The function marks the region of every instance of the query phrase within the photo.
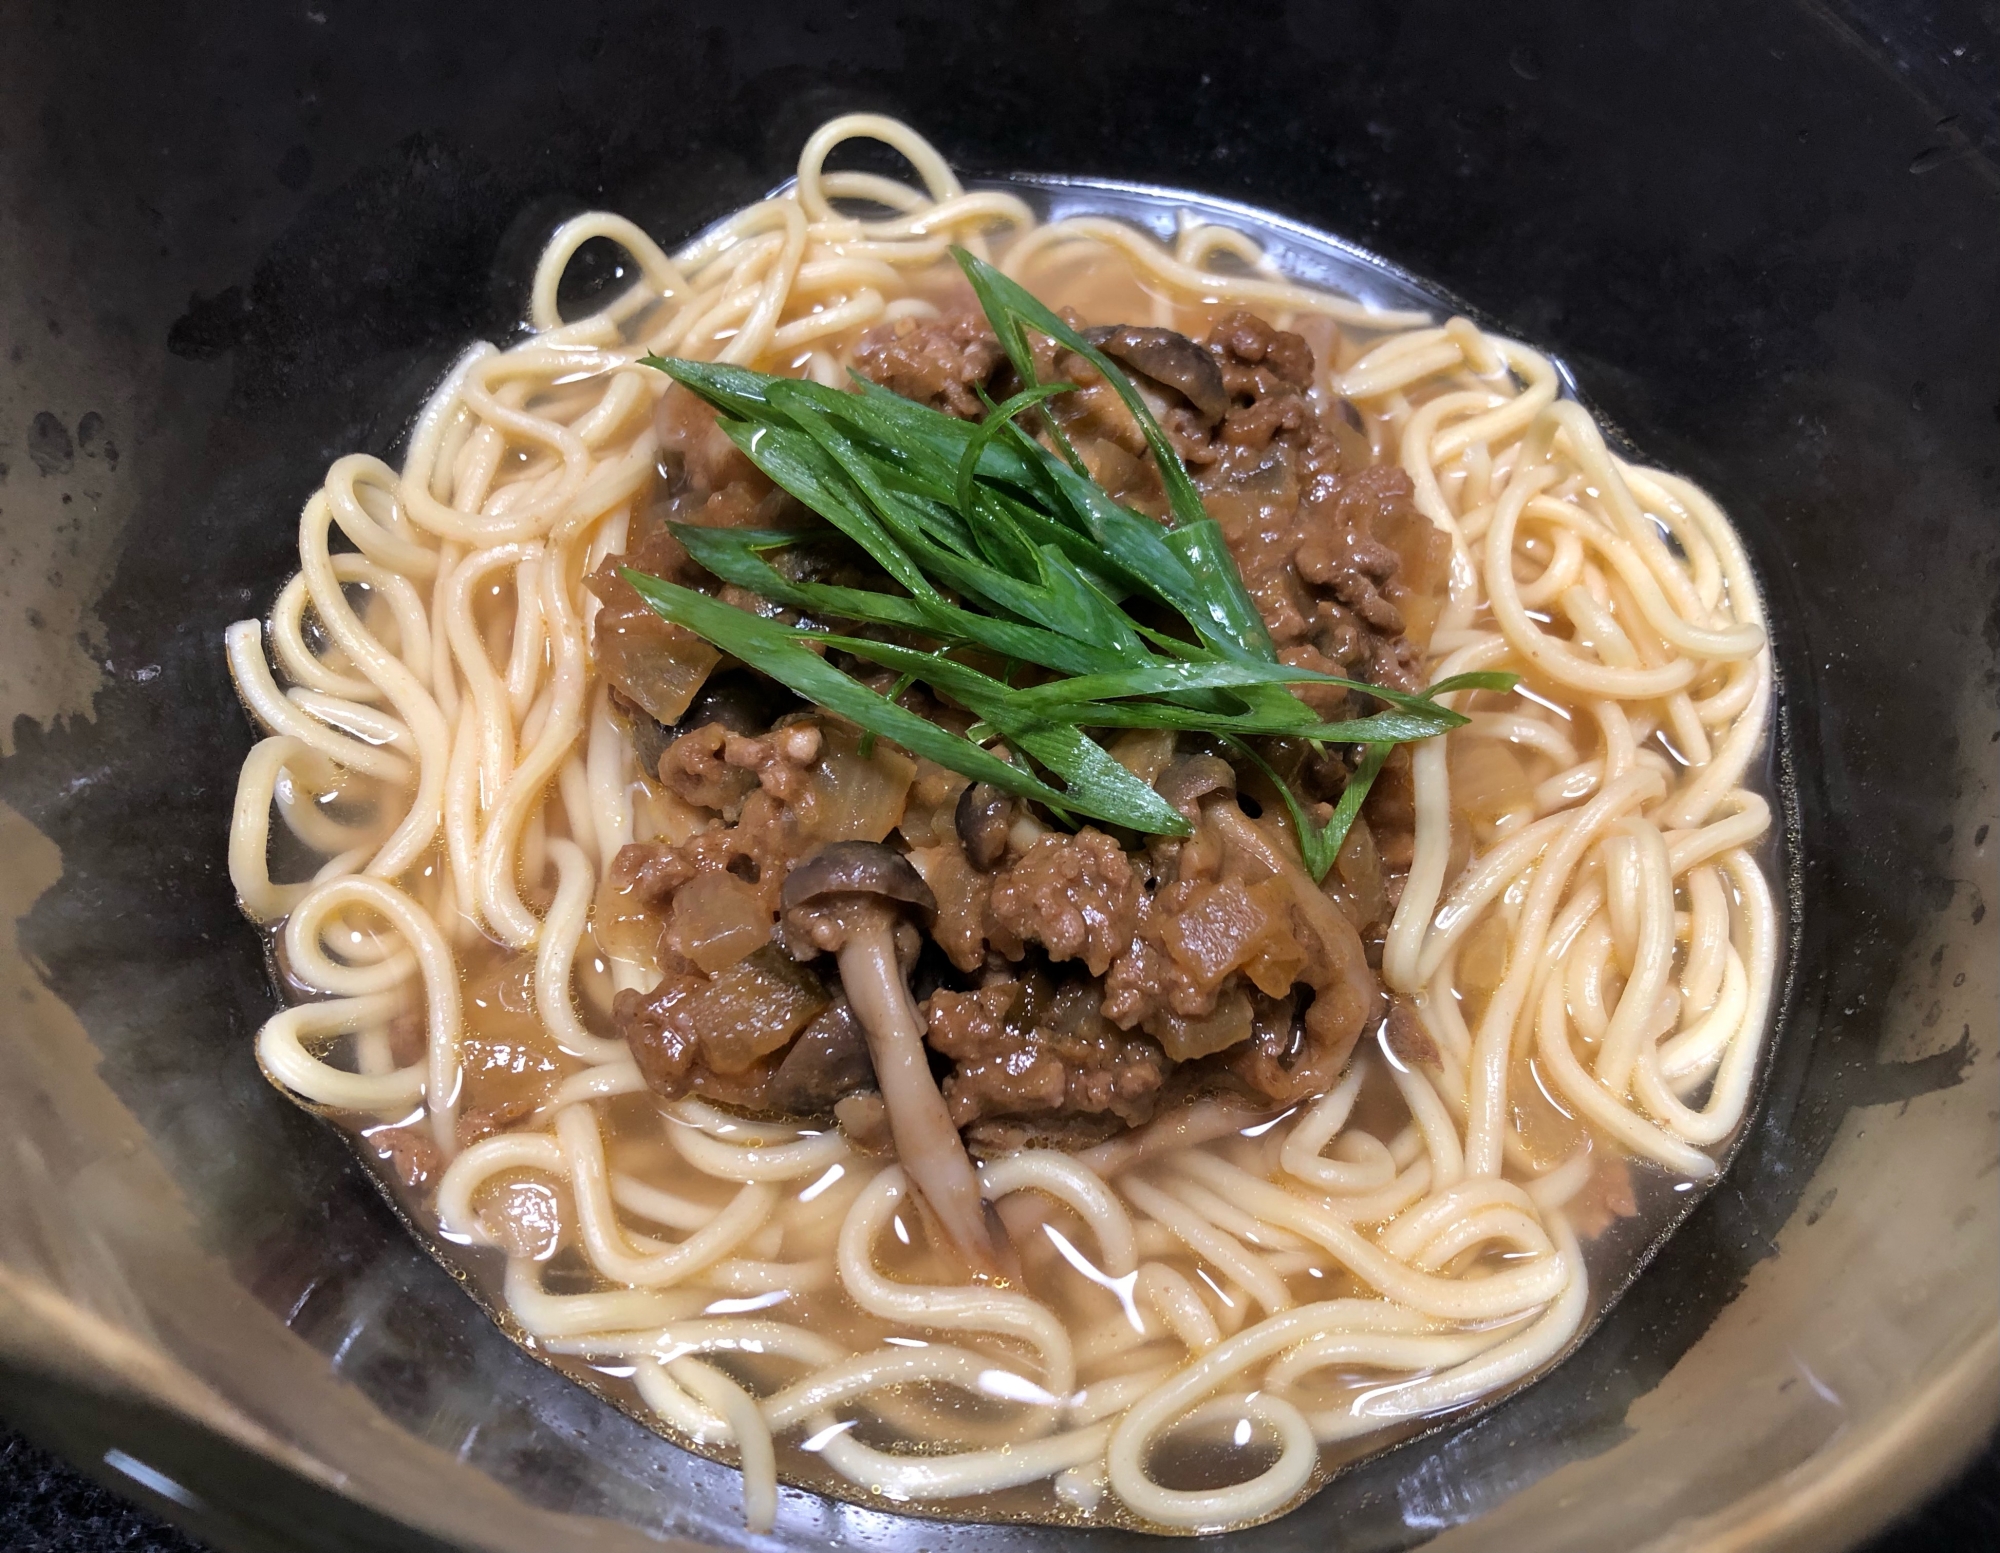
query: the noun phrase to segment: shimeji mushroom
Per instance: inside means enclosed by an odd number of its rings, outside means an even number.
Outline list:
[[[783,887],[787,939],[794,947],[835,953],[846,997],[863,1027],[899,1160],[952,1245],[977,1271],[998,1272],[1003,1266],[982,1205],[978,1177],[931,1072],[924,1042],[925,1022],[912,997],[896,951],[898,920],[907,911],[936,912],[934,895],[905,856],[878,842],[845,841],[830,843],[792,868]]]

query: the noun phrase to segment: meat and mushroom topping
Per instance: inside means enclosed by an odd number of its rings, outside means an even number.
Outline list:
[[[868,740],[830,713],[807,711],[749,669],[684,658],[661,670],[616,632],[644,634],[615,581],[599,577],[598,641],[645,777],[681,819],[618,855],[592,918],[601,948],[659,977],[651,992],[620,994],[616,1019],[650,1085],[665,1096],[694,1093],[757,1110],[837,1119],[859,1148],[893,1148],[947,1237],[976,1268],[1006,1266],[968,1154],[1033,1142],[1078,1149],[1205,1105],[1263,1114],[1331,1087],[1364,1029],[1387,1023],[1401,1060],[1423,1061],[1429,1046],[1405,1005],[1389,1005],[1370,962],[1412,856],[1407,754],[1391,759],[1324,888],[1304,874],[1283,828],[1251,800],[1271,793],[1261,769],[1215,741],[1153,733],[1110,748],[1194,827],[1184,840],[1069,827],[1037,806]],[[1132,325],[1090,331],[1092,343],[1130,371],[1188,465],[1285,660],[1380,684],[1410,687],[1442,595],[1448,554],[1397,469],[1371,465],[1349,407],[1324,397],[1307,341],[1236,311],[1199,339]],[[984,320],[971,312],[879,328],[856,351],[858,370],[897,392],[966,418],[1019,385]],[[660,412],[673,521],[786,527],[799,517],[679,393]],[[1039,374],[1079,385],[1048,405],[1102,484],[1136,510],[1162,512],[1160,483],[1130,412],[1086,359],[1037,338]],[[1347,758],[1273,745],[1270,754],[1309,799],[1335,800],[1351,771]],[[645,542],[656,571],[727,596],[657,524]],[[1349,694],[1332,687],[1304,693],[1325,716],[1353,715]],[[971,718],[945,703],[905,700],[961,729]]]
[[[1306,340],[1239,309],[1221,318],[1199,346],[1172,331],[1123,325],[1087,332],[1101,349],[1172,395],[1160,417],[1228,540],[1233,555],[1286,663],[1405,689],[1419,688],[1417,667],[1443,596],[1449,562],[1449,541],[1415,508],[1410,478],[1395,466],[1370,464],[1341,402],[1320,413],[1310,399],[1316,363]],[[1009,387],[998,345],[981,317],[966,314],[928,323],[900,322],[893,344],[861,348],[857,369],[886,386],[969,418],[985,413],[969,384]],[[1089,362],[1035,336],[1041,379],[1074,382],[1080,391],[1051,403],[1096,478],[1127,503],[1159,511],[1161,493],[1136,421]],[[1344,695],[1321,690],[1304,696],[1329,718],[1347,715]],[[915,360],[929,362],[929,376],[911,376]]]
[[[1208,444],[1183,445],[1210,513],[1222,524],[1233,555],[1286,663],[1405,689],[1419,688],[1417,666],[1441,601],[1449,562],[1449,542],[1414,506],[1412,483],[1398,467],[1365,464],[1359,442],[1337,409],[1322,417],[1311,405],[1314,359],[1304,339],[1237,311],[1220,320],[1207,342],[1229,388],[1233,406]],[[1346,698],[1335,691],[1306,689],[1302,697],[1329,717],[1346,714]]]

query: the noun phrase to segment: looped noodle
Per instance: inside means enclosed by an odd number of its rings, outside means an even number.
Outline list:
[[[1101,1179],[1081,1162],[1052,1150],[1026,1150],[988,1163],[981,1171],[982,1194],[995,1201],[1013,1191],[1038,1189],[1070,1205],[1089,1223],[1095,1235],[1104,1271],[1119,1278],[1136,1270],[1135,1240],[1129,1215]]]
[[[944,1330],[984,1332],[1022,1339],[1041,1355],[1044,1387],[1055,1394],[1067,1392],[1075,1382],[1074,1360],[1069,1335],[1048,1309],[1028,1297],[971,1289],[904,1285],[877,1272],[872,1255],[873,1243],[909,1189],[901,1166],[892,1166],[878,1174],[857,1198],[839,1232],[838,1263],[844,1286],[857,1304],[871,1315]]]

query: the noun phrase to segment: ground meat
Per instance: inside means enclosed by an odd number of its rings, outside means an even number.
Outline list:
[[[1296,569],[1315,597],[1315,610],[1309,633],[1316,647],[1370,681],[1405,690],[1421,689],[1421,650],[1441,601],[1449,560],[1449,541],[1414,509],[1410,479],[1400,468],[1377,466],[1342,475],[1322,476],[1312,481],[1301,509],[1303,536],[1293,556]]]
[[[1311,349],[1302,336],[1274,328],[1246,310],[1237,309],[1224,316],[1211,331],[1208,344],[1224,369],[1225,386],[1232,392],[1264,397],[1270,393],[1267,377],[1302,392],[1311,386],[1314,363]]]
[[[930,1045],[956,1062],[942,1087],[954,1121],[961,1128],[987,1117],[1108,1116],[1127,1126],[1150,1119],[1171,1066],[1159,1046],[1148,1038],[1117,1031],[1098,1011],[1102,993],[1094,981],[1078,978],[1056,985],[1039,971],[1019,979],[1001,978],[969,993],[935,992],[927,1006]]]
[[[1394,466],[1362,466],[1352,459],[1352,435],[1319,415],[1306,395],[1313,379],[1313,355],[1305,340],[1239,311],[1222,318],[1206,341],[1233,399],[1232,407],[1207,445],[1188,439],[1189,425],[1178,422],[1180,449],[1193,467],[1207,507],[1219,523],[1283,660],[1292,665],[1404,689],[1419,688],[1421,651],[1441,600],[1449,557],[1448,541],[1414,509],[1409,478]],[[1335,690],[1301,689],[1302,698],[1330,719],[1352,714],[1348,696]]]
[[[966,311],[927,321],[905,318],[868,332],[855,350],[854,367],[865,376],[893,392],[964,419],[978,419],[985,413],[975,389],[988,384],[1005,355],[982,313]]]
[[[1383,1025],[1383,1040],[1391,1055],[1407,1066],[1436,1066],[1441,1060],[1439,1050],[1410,1002],[1400,997],[1390,997],[1389,1014]]]
[[[959,1060],[980,1060],[1011,1050],[1016,1037],[1007,1020],[1021,999],[1021,982],[1003,979],[969,992],[937,991],[926,1006],[929,1044],[938,1051]]]
[[[673,891],[694,875],[695,867],[689,857],[678,848],[663,841],[625,844],[614,858],[609,877],[610,888],[619,893],[630,893],[645,905],[658,906],[670,901]]]
[[[620,894],[629,893],[637,903],[664,911],[682,887],[700,874],[725,871],[745,883],[762,884],[767,863],[782,869],[782,857],[768,848],[769,838],[742,822],[701,831],[680,845],[659,841],[626,844],[614,858],[606,888]],[[775,910],[776,890],[766,890]]]
[[[698,964],[713,970],[767,940],[775,924],[784,874],[799,845],[789,809],[760,789],[748,795],[734,824],[714,824],[675,844],[662,839],[628,844],[616,854],[593,907],[593,931],[601,950],[673,975],[692,972]]]
[[[788,725],[762,737],[746,737],[715,723],[687,732],[668,745],[660,758],[658,772],[662,785],[691,804],[731,812],[753,785],[783,802],[796,802],[804,791],[807,771],[818,758],[822,738],[817,725],[806,722]]]
[[[973,1147],[1086,1146],[1200,1093],[1235,1092],[1266,1105],[1291,1105],[1335,1084],[1361,1034],[1382,1024],[1398,1060],[1424,1062],[1436,1053],[1406,1004],[1386,1003],[1357,927],[1376,935],[1408,868],[1413,821],[1407,752],[1397,751],[1368,801],[1366,869],[1349,866],[1330,903],[1294,870],[1245,863],[1261,844],[1239,829],[1227,843],[1213,804],[1189,840],[1155,840],[1136,853],[1099,829],[1037,834],[1024,806],[1003,850],[974,868],[956,820],[957,778],[916,784],[867,834],[906,849],[936,898],[917,985],[949,1113]],[[719,715],[700,683],[667,716],[680,682],[648,683],[648,661],[603,625],[652,641],[658,623],[608,569],[591,580],[602,599],[597,644],[648,770],[681,802],[707,814],[696,830],[624,848],[605,881],[663,978],[650,994],[621,993],[615,1020],[653,1090],[667,1096],[695,1093],[747,1108],[835,1116],[860,1148],[890,1146],[866,1045],[828,962],[798,964],[823,948],[805,919],[777,924],[779,890],[790,867],[814,849],[814,773],[846,733],[838,722]],[[1202,410],[1168,385],[1162,424],[1192,472],[1284,661],[1385,686],[1414,689],[1443,592],[1450,549],[1414,506],[1410,481],[1398,468],[1371,465],[1351,406],[1314,404],[1315,360],[1306,340],[1237,310],[1194,346],[1213,360],[1229,402],[1219,415],[1205,365],[1193,382]],[[787,527],[807,520],[722,438],[711,414],[675,390],[659,411],[667,496],[634,522],[645,568],[730,599],[666,532],[667,522]],[[873,330],[854,354],[858,370],[889,389],[965,418],[1020,385],[983,318],[963,312]],[[1136,418],[1087,359],[1031,333],[1037,375],[1078,385],[1048,406],[1097,478],[1126,505],[1165,518],[1164,490]],[[772,558],[789,572],[855,587],[879,582],[839,541],[797,546]],[[739,963],[682,933],[680,917],[721,920],[710,899],[747,911],[756,948]],[[1351,753],[1336,749],[1279,761],[1312,800],[1334,801],[1351,775]],[[1319,688],[1303,697],[1328,719],[1371,710],[1367,698]],[[903,704],[957,729],[968,714],[915,689]],[[907,975],[919,964],[917,926],[903,921],[896,945]],[[885,691],[895,676],[848,659],[833,660]],[[664,637],[647,650],[674,658],[686,645]]]
[[[935,846],[911,848],[910,859],[934,895],[938,907],[930,926],[930,935],[957,969],[970,972],[985,963],[991,883],[988,876],[974,870],[956,836]]]
[[[1109,967],[1105,980],[1102,1013],[1122,1029],[1132,1029],[1167,1004],[1173,981],[1173,965],[1163,949],[1148,936],[1137,936]]]
[[[1609,1151],[1599,1151],[1600,1157],[1596,1169],[1582,1190],[1564,1208],[1578,1235],[1586,1240],[1595,1239],[1619,1219],[1636,1216],[1639,1210],[1630,1162],[1625,1156]]]
[[[943,1086],[954,1125],[962,1127],[988,1113],[1007,1114],[1063,1111],[1067,1090],[1067,1072],[1061,1059],[1035,1042],[1023,1040],[1008,1051],[990,1058],[959,1060]]]
[[[1114,958],[1131,943],[1142,891],[1138,875],[1116,840],[1088,826],[1072,836],[1052,832],[1042,836],[1019,858],[993,877],[989,910],[992,923],[1018,941],[1039,943],[1053,960],[1082,959],[1094,975],[1103,975]]]
[[[1158,886],[1142,905],[1133,941],[1105,976],[1103,1015],[1122,1029],[1144,1031],[1181,1065],[1176,1081],[1197,1086],[1219,1084],[1280,1105],[1323,1090],[1334,1081],[1383,995],[1354,926],[1299,873],[1271,873],[1255,828],[1238,816],[1230,827],[1209,814],[1189,840],[1158,860]]]
[[[726,812],[736,808],[756,782],[754,774],[743,767],[730,765],[723,757],[729,733],[718,723],[686,732],[669,744],[660,756],[657,773],[662,785],[689,804]]]
[[[660,449],[660,464],[671,475],[670,497],[687,497],[698,507],[712,493],[741,485],[760,498],[773,487],[722,430],[715,408],[678,383],[663,395],[655,412],[655,429]]]
[[[1214,1017],[1224,992],[1282,994],[1299,976],[1316,940],[1297,922],[1290,896],[1281,881],[1249,870],[1227,848],[1212,824],[1204,821],[1190,841],[1153,858],[1156,886],[1139,904],[1133,937],[1111,966],[1105,980],[1104,1016],[1122,1028],[1143,1028],[1177,1058],[1205,1055],[1221,1038],[1230,1018],[1239,1026],[1235,1039],[1242,1039],[1249,1005],[1234,1006],[1220,1023]]]
[[[1416,813],[1412,763],[1408,747],[1398,745],[1384,763],[1363,804],[1362,812],[1368,822],[1380,860],[1390,870],[1407,871],[1413,859]]]
[[[387,1029],[391,1057],[397,1067],[409,1067],[424,1059],[427,1052],[427,1029],[425,1016],[419,1012],[407,1011],[391,1017]]]
[[[631,989],[619,992],[614,1002],[614,1020],[650,1089],[675,1099],[701,1086],[700,1045],[699,1034],[685,1017],[674,1018],[678,1007],[701,984],[693,974],[669,974],[647,995]]]
[[[966,310],[934,321],[901,320],[865,335],[855,354],[855,368],[873,381],[959,418],[980,419],[987,411],[974,389],[984,389],[991,400],[1004,399],[1023,386],[982,315]],[[1030,428],[1043,413],[1055,416],[1100,483],[1116,497],[1144,511],[1165,514],[1162,487],[1150,462],[1140,425],[1109,383],[1086,358],[1030,330],[1027,341],[1039,382],[1067,382],[1075,387],[1023,421]],[[1176,434],[1180,417],[1191,416],[1186,444],[1198,456],[1205,456],[1209,430],[1199,415],[1182,403],[1169,415],[1169,433]],[[1063,309],[1063,319],[1081,332],[1085,321],[1072,310]]]
[[[769,1109],[769,1093],[794,1039],[828,1010],[833,1000],[818,976],[769,944],[711,977],[694,971],[668,974],[649,994],[621,991],[614,1003],[614,1021],[651,1089],[669,1099],[691,1093],[753,1109]]]
[[[1130,1130],[1125,1122],[1112,1113],[1057,1112],[1028,1116],[987,1117],[970,1122],[961,1131],[969,1152],[977,1159],[995,1159],[1024,1148],[1051,1148],[1074,1153],[1082,1152]]]
[[[521,1097],[467,1108],[457,1118],[455,1133],[458,1148],[464,1149],[499,1133],[512,1130],[532,1116],[539,1107],[533,1098]]]

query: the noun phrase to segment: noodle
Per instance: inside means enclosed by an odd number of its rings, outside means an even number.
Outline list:
[[[1380,312],[1288,281],[1244,233],[1194,222],[1171,245],[1097,216],[1042,224],[1015,195],[967,190],[922,137],[895,121],[859,114],[825,124],[802,150],[795,184],[670,253],[624,217],[590,212],[560,226],[533,273],[524,344],[466,350],[418,416],[401,471],[361,454],[337,460],[299,519],[300,568],[262,620],[229,627],[225,660],[261,738],[241,768],[228,849],[231,881],[303,998],[258,1033],[257,1060],[286,1093],[435,1159],[433,1215],[447,1239],[505,1262],[499,1297],[516,1328],[551,1355],[630,1362],[633,1394],[678,1438],[735,1454],[751,1530],[773,1525],[780,1475],[912,1506],[1031,1491],[1028,1513],[1196,1531],[1258,1521],[1298,1500],[1344,1443],[1461,1406],[1530,1377],[1571,1345],[1590,1311],[1579,1207],[1626,1155],[1689,1179],[1709,1178],[1748,1108],[1780,954],[1776,904],[1755,856],[1770,806],[1749,787],[1773,695],[1763,612],[1743,548],[1716,504],[1686,481],[1621,459],[1541,354],[1457,319]],[[1276,1116],[1206,1100],[1167,1124],[1078,1154],[1023,1150],[986,1163],[980,1192],[1006,1209],[1026,1280],[966,1281],[938,1251],[903,1167],[863,1154],[842,1131],[750,1120],[695,1098],[654,1106],[625,1041],[599,1033],[618,994],[648,989],[652,975],[610,928],[602,889],[622,846],[700,823],[644,782],[592,659],[590,571],[624,550],[661,458],[653,414],[670,381],[638,360],[649,351],[756,366],[842,385],[857,332],[892,319],[935,317],[949,244],[962,242],[1033,287],[1095,266],[1175,329],[1233,303],[1318,334],[1320,401],[1340,400],[1451,547],[1449,590],[1424,672],[1513,671],[1520,692],[1457,691],[1466,726],[1413,749],[1414,851],[1382,952],[1382,979],[1416,1008],[1423,1051],[1383,1028],[1331,1088]],[[1338,909],[1262,826],[1226,805],[1217,829],[1316,922]],[[495,1064],[495,1020],[545,1036],[502,1054],[547,1082],[514,1110],[469,1109],[467,1063]],[[593,240],[630,255],[630,284],[596,313],[566,323],[557,298],[570,260]],[[1214,1439],[1239,1468],[1223,1488],[1163,1480],[1163,1443]],[[852,139],[877,139],[907,159],[918,183],[825,168]],[[272,808],[317,872],[274,880]],[[1497,812],[1478,808],[1480,759],[1520,775]]]

